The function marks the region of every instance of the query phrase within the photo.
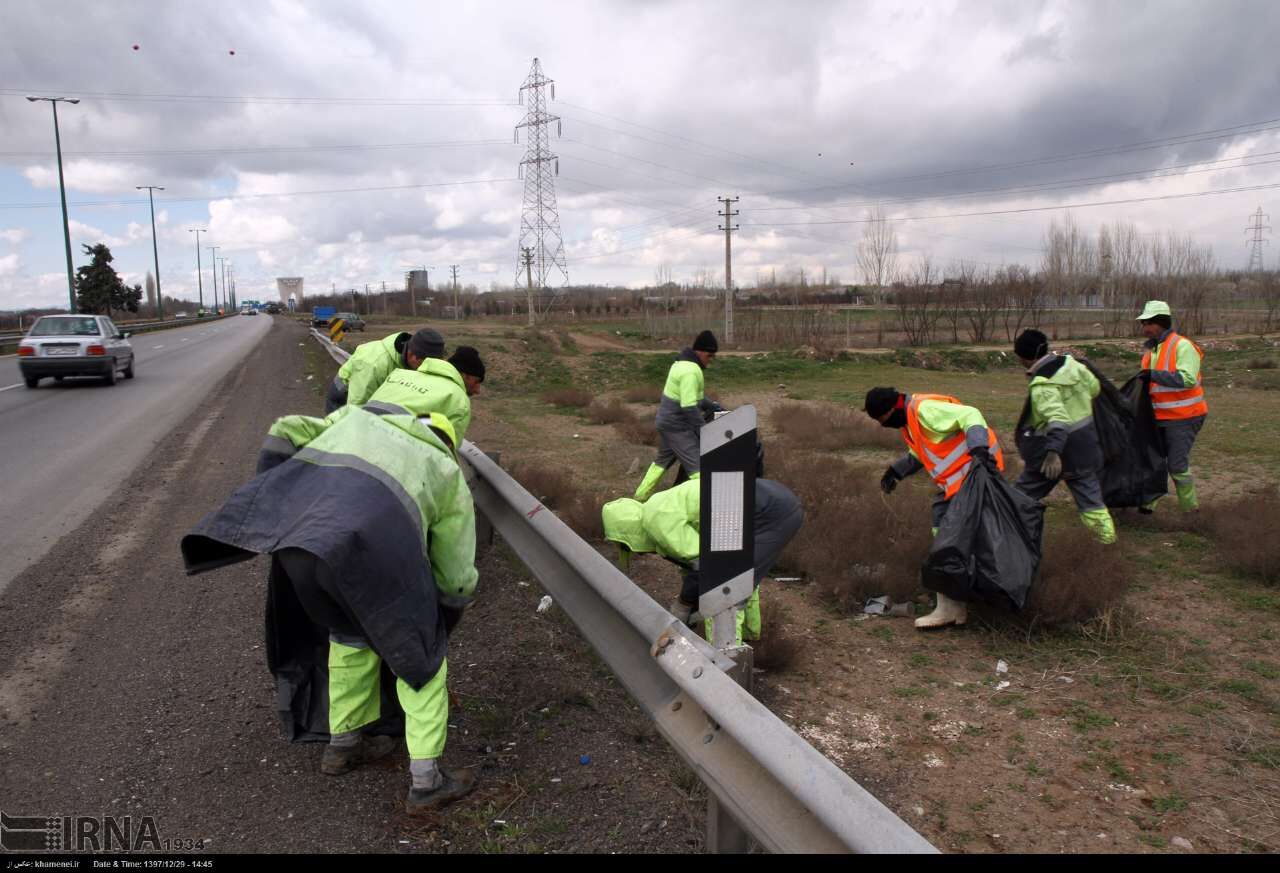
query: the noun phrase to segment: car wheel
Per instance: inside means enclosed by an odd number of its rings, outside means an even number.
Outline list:
[[[39,382],[39,378],[35,377],[25,377],[24,380],[25,384],[28,389],[33,389],[37,388]]]
[[[135,359],[131,356],[128,367],[124,370],[124,377],[127,379],[133,379],[135,374],[134,371]]]
[[[107,385],[115,385],[117,380],[117,374],[113,361],[113,364],[111,368],[105,376],[104,380]]]

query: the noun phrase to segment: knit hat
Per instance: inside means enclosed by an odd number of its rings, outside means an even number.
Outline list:
[[[459,346],[448,360],[460,373],[473,376],[483,383],[485,377],[486,368],[478,352],[474,347],[466,346]]]
[[[891,410],[897,405],[900,395],[894,387],[874,387],[867,392],[864,404],[864,409],[872,418],[878,418]]]
[[[713,333],[709,330],[703,330],[695,339],[692,347],[694,351],[704,351],[713,354],[717,353],[718,349],[718,343]]]
[[[422,360],[433,358],[439,359],[444,357],[445,339],[439,332],[431,328],[424,328],[417,331],[410,340],[407,351]]]
[[[1023,359],[1034,361],[1038,360],[1049,352],[1048,339],[1045,334],[1038,330],[1029,329],[1024,331],[1015,339],[1014,350],[1016,355]]]

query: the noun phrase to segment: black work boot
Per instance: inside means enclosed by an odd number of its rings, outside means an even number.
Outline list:
[[[449,770],[441,768],[440,773],[444,780],[434,789],[426,789],[411,788],[406,799],[406,810],[410,815],[435,811],[467,795],[474,789],[476,782],[475,770],[468,768]]]
[[[326,775],[333,776],[343,775],[360,766],[381,759],[393,751],[396,745],[396,739],[390,736],[380,735],[372,736],[362,735],[355,745],[348,747],[326,746],[321,763],[321,772]]]

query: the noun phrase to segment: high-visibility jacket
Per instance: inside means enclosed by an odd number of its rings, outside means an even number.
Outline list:
[[[689,565],[700,556],[700,480],[691,480],[657,493],[642,503],[631,498],[622,498],[605,504],[601,510],[606,539],[625,544],[634,552],[655,552],[664,557]],[[755,482],[754,547],[755,583],[759,584],[803,522],[803,511],[797,496],[780,483],[759,477]]]
[[[404,351],[412,335],[406,332],[398,332],[380,340],[362,343],[339,369],[337,377],[347,385],[347,404],[357,406],[365,404],[392,371],[405,366]]]
[[[602,519],[607,540],[624,543],[635,552],[655,552],[665,557],[687,563],[698,558],[700,551],[700,482],[695,478],[676,486],[658,492],[643,503],[630,498],[622,498],[605,504],[602,510]]]
[[[906,408],[907,424],[900,431],[909,452],[916,458],[942,491],[945,499],[949,500],[958,492],[966,477],[971,465],[968,433],[975,428],[985,429],[988,451],[1000,470],[1004,470],[1004,458],[994,430],[989,427],[978,409],[962,405],[956,398],[944,395],[916,394],[911,396]]]
[[[664,387],[655,422],[657,430],[676,431],[690,430],[698,434],[704,422],[702,411],[708,403],[704,395],[705,388],[703,366],[692,349],[686,347],[681,354],[680,358],[671,365]]]
[[[1182,421],[1208,415],[1200,370],[1203,352],[1194,342],[1170,330],[1157,340],[1155,346],[1145,351],[1142,360],[1142,368],[1151,370],[1150,394],[1155,416],[1158,422]]]
[[[1016,440],[1019,451],[1028,466],[1039,469],[1047,452],[1052,451],[1061,455],[1064,472],[1070,474],[1093,472],[1100,468],[1103,462],[1097,431],[1093,421],[1093,401],[1101,391],[1100,382],[1090,369],[1069,355],[1049,354],[1028,368],[1030,379],[1028,397],[1018,422]]]
[[[453,365],[443,360],[430,358],[425,360],[416,371],[402,368],[392,369],[367,400],[368,404],[393,412],[400,408],[421,417],[437,411],[447,417],[452,425],[459,449],[468,429],[471,416],[471,406],[462,377]]]

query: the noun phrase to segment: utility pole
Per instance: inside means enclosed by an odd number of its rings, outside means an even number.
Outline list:
[[[383,310],[383,314],[386,315],[388,311],[388,304],[386,292],[386,284],[384,280],[381,283],[382,294]]]
[[[516,276],[524,264],[527,280],[531,270],[525,260],[527,251],[535,252],[538,288],[546,288],[551,282],[553,270],[559,276],[553,283],[561,288],[569,283],[566,259],[560,225],[554,183],[559,170],[558,156],[551,152],[549,127],[554,121],[560,134],[560,118],[547,112],[547,93],[555,100],[555,82],[545,77],[539,60],[535,58],[528,76],[519,91],[520,101],[527,109],[526,116],[516,128],[517,143],[520,129],[526,129],[526,153],[520,164],[524,187]]]
[[[740,227],[729,220],[738,215],[739,211],[730,209],[731,205],[737,203],[740,198],[735,196],[731,198],[727,197],[717,198],[724,206],[724,211],[716,213],[724,219],[724,224],[718,227],[725,232],[725,301],[724,338],[726,343],[733,343],[733,293],[731,247],[731,233]]]
[[[214,284],[213,293],[214,298],[213,307],[215,316],[220,308],[218,290],[217,257],[216,253],[220,246],[214,246],[212,247],[206,247],[212,252],[211,269]]]
[[[225,258],[220,256],[215,256],[215,264],[214,268],[216,280],[218,271],[222,269],[222,306],[224,313],[229,312],[230,302],[226,281],[225,268]]]
[[[189,232],[196,233],[197,268],[199,303],[199,309],[203,310],[202,274],[201,255],[199,241],[199,234],[208,231],[205,229],[189,229]]]
[[[26,96],[29,102],[47,101],[52,105],[55,134],[55,141],[63,222],[67,277],[68,283],[70,313],[75,314],[77,310],[68,216],[66,201],[62,159],[60,145],[60,135],[57,114],[57,102],[65,102],[74,105],[81,101],[77,98]]]
[[[1271,227],[1263,222],[1269,220],[1269,214],[1262,213],[1262,208],[1260,205],[1257,212],[1250,216],[1254,222],[1245,229],[1253,232],[1254,236],[1248,244],[1252,247],[1249,261],[1248,272],[1253,273],[1261,273],[1263,269],[1263,246],[1270,241],[1263,238],[1264,230],[1269,232]]]
[[[534,258],[532,248],[525,247],[522,251],[522,258],[526,273],[526,283],[528,318],[528,323],[531,328],[534,324],[534,306],[532,286],[532,266]]]
[[[156,237],[153,194],[154,190],[166,190],[161,186],[135,186],[136,190],[148,190],[153,241],[153,254],[155,271],[157,316],[161,320],[163,320],[163,297],[160,273],[158,265],[158,251]]]
[[[457,276],[459,265],[450,265],[452,277],[454,304],[454,311],[455,321],[460,319],[459,310]]]
[[[235,301],[231,284],[228,280],[227,271],[228,260],[224,257],[222,261],[224,298],[226,298],[227,304],[227,311],[230,312],[235,308]]]

